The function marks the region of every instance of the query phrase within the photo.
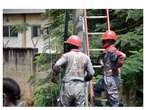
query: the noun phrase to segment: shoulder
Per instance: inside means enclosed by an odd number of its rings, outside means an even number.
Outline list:
[[[121,56],[125,58],[126,56],[127,55],[122,52],[118,50],[116,52],[116,55]]]
[[[82,58],[85,60],[83,61],[90,62],[91,61],[90,57],[86,54],[81,52]]]
[[[67,59],[68,58],[72,57],[76,54],[72,51],[65,53],[62,55],[62,57]]]
[[[104,54],[111,52],[115,52],[117,50],[115,46],[112,45],[110,46],[103,51],[103,55]]]
[[[110,46],[109,48],[105,49],[104,53],[103,51],[104,54],[111,53],[112,53],[118,57],[123,58],[121,59],[125,59],[126,58],[126,54],[125,54],[117,49],[115,46]]]
[[[71,54],[72,54],[71,50],[70,52],[65,53],[61,56],[63,57],[66,57],[70,55]]]
[[[110,47],[105,50],[106,52],[106,50],[109,51],[113,52],[117,50],[117,48],[115,46],[111,45]]]
[[[79,52],[79,54],[86,58],[88,58],[90,57],[86,54],[82,52]]]

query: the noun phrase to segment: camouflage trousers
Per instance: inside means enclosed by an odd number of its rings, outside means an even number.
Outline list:
[[[119,94],[120,79],[117,75],[113,76],[104,76],[105,88],[106,86],[105,90],[106,89],[109,102],[110,102],[111,106],[119,106],[120,99]]]
[[[108,76],[104,75],[103,78],[100,79],[94,87],[94,93],[96,96],[100,96],[102,90],[103,91],[105,90],[107,94],[107,98],[109,103],[110,103],[111,106],[119,106],[120,101],[119,90],[120,85],[121,81],[118,75],[110,76]]]
[[[71,81],[63,83],[61,88],[59,100],[58,98],[58,106],[84,106],[85,104],[85,88],[84,90],[85,83],[80,81]]]

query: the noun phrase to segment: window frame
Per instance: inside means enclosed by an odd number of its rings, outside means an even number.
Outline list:
[[[9,37],[10,33],[9,31],[9,26],[7,25],[3,25],[3,37]],[[7,27],[8,28],[7,31],[8,31],[7,35],[4,35],[4,28]]]
[[[15,38],[18,37],[18,32],[15,32],[17,35],[15,36],[12,35],[13,32],[11,32],[11,27],[15,25],[3,25],[3,37],[7,37],[7,38]],[[4,35],[4,27],[8,27],[8,36],[6,36]],[[12,35],[12,36],[11,35]]]
[[[41,25],[32,25],[31,28],[31,36],[32,38],[41,37],[41,29]],[[36,28],[37,26],[37,36],[34,36],[34,31],[33,31],[35,26]],[[40,32],[38,32],[38,28],[39,30]]]

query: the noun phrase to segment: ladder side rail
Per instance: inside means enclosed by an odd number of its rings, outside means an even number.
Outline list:
[[[85,26],[84,24],[85,28],[84,27],[85,31],[85,34],[86,38],[85,36],[86,40],[86,45],[87,53],[85,54],[89,55],[89,51],[88,50],[89,48],[89,44],[88,33],[87,20],[87,16],[86,9],[84,9],[84,20]]]
[[[86,45],[85,42],[86,43],[86,39],[85,26],[85,18],[84,17],[82,18],[83,24],[83,35],[84,41],[81,42],[84,42],[84,43],[83,47],[84,45],[84,51],[83,49],[84,53],[88,54],[87,53]],[[88,82],[85,82],[84,84],[85,90],[84,88],[85,96],[85,106],[88,107],[89,106],[88,99]],[[85,74],[87,74],[86,72]]]
[[[84,9],[84,13],[85,27],[86,39],[86,43],[87,55],[90,56],[89,51],[89,44],[88,31],[87,20],[87,16],[86,9]],[[93,83],[92,79],[89,83],[90,97],[91,104],[93,107],[94,103],[93,98],[94,94],[93,89]]]
[[[107,29],[110,30],[110,22],[109,13],[109,9],[106,9],[106,13],[107,19],[106,18],[107,22]]]

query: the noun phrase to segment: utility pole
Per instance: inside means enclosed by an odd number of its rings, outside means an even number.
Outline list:
[[[82,36],[83,28],[83,19],[82,21],[83,14],[83,10],[81,9],[76,9],[74,12],[74,34],[78,35],[81,39]]]
[[[82,47],[79,49],[83,52],[85,52],[85,47],[83,46],[85,46],[84,42],[85,36],[82,34],[84,34],[83,29],[83,20],[84,10],[82,9],[76,9],[74,12],[74,34],[78,35],[81,39],[82,43]],[[84,87],[85,91],[85,106],[89,106],[88,99],[88,87],[89,83],[85,83]]]
[[[82,42],[82,47],[80,49],[83,53],[84,51],[84,42],[83,29],[83,16],[84,12],[83,9],[76,9],[74,12],[74,20],[73,18],[74,24],[73,22],[74,26],[74,30],[73,30],[75,35],[79,36]]]

